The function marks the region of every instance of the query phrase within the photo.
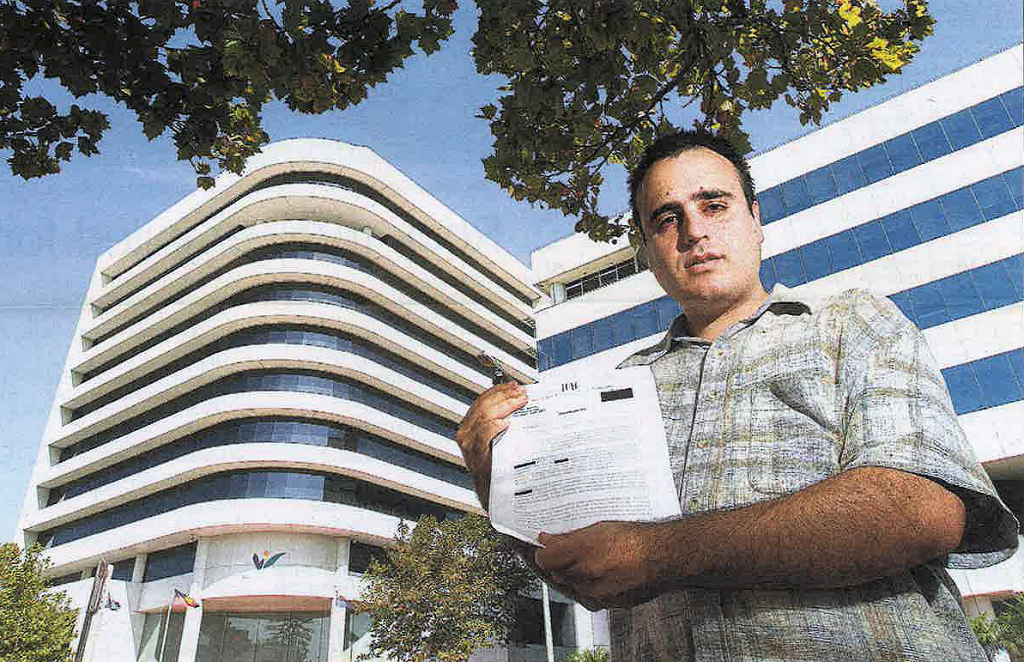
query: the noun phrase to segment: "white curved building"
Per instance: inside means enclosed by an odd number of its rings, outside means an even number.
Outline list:
[[[323,140],[291,140],[268,146],[241,176],[221,176],[212,190],[192,193],[99,258],[48,423],[20,521],[25,543],[45,544],[54,572],[79,607],[87,602],[93,570],[101,560],[114,565],[103,605],[89,623],[84,659],[117,662],[167,660],[342,660],[360,653],[367,624],[347,615],[343,599],[359,597],[358,577],[377,548],[393,538],[399,519],[480,510],[452,436],[470,401],[491,382],[474,357],[481,350],[494,356],[519,380],[537,376],[531,305],[540,296],[523,265],[367,148]],[[556,644],[574,642],[573,608],[559,602]],[[164,614],[176,590],[202,602],[195,610],[177,601],[164,644]],[[533,646],[512,654],[513,659],[536,657]]]

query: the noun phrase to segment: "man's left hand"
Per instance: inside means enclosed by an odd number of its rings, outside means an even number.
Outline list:
[[[605,521],[569,533],[556,535],[541,533],[538,539],[545,547],[535,550],[535,561],[538,566],[551,574],[554,581],[572,587],[574,591],[602,607],[629,607],[653,598],[656,594],[652,587],[654,578],[649,576],[645,555],[647,544],[644,533],[650,526],[631,522]]]

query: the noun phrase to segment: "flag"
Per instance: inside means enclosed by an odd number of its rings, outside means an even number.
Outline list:
[[[336,593],[335,598],[335,605],[352,611],[356,611],[362,603],[358,600],[346,598],[339,593]]]
[[[177,589],[174,589],[174,599],[180,598],[188,607],[197,608],[201,605],[193,598]]]

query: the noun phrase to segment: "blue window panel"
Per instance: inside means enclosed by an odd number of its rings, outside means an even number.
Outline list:
[[[808,281],[812,281],[827,276],[833,272],[829,251],[823,239],[806,245],[800,248],[801,256]]]
[[[1009,358],[1006,354],[999,354],[973,362],[975,373],[982,388],[982,396],[986,406],[991,407],[1023,399],[1021,389],[1014,375]]]
[[[1024,125],[1024,88],[1018,87],[999,96],[999,98],[1015,126],[1020,126]]]
[[[921,203],[910,208],[914,223],[923,241],[928,241],[947,234],[951,232],[942,203],[939,199],[933,199]]]
[[[632,327],[634,330],[636,339],[642,338],[660,332],[660,327],[655,302],[649,302],[630,309],[630,313],[632,318]]]
[[[965,272],[939,280],[935,283],[946,302],[947,307],[950,313],[951,319],[959,319],[975,314],[984,310],[984,304],[974,285],[973,279],[969,273]]]
[[[837,191],[841,195],[865,186],[867,182],[856,155],[851,155],[833,163],[829,166],[832,171],[837,187]]]
[[[889,161],[882,144],[878,144],[856,153],[857,159],[860,164],[865,176],[869,182],[873,183],[889,177],[893,174],[892,166]]]
[[[1002,262],[1009,274],[1009,280],[1017,296],[1018,301],[1024,298],[1024,256],[1018,255],[1003,260]]]
[[[1020,209],[1024,200],[1024,170],[1019,168],[1002,174],[1003,181],[1007,186],[1015,202],[1017,208]]]
[[[950,144],[942,128],[938,122],[933,122],[911,131],[921,155],[923,160],[926,162],[952,152]]]
[[[595,353],[600,352],[618,345],[615,341],[615,326],[613,317],[609,316],[595,321],[591,324],[593,339],[593,349]]]
[[[910,321],[917,325],[916,316],[913,306],[913,303],[908,293],[904,291],[888,296],[893,302]]]
[[[883,143],[885,151],[893,168],[896,173],[908,170],[922,163],[922,158],[911,133],[906,133],[886,141]]]
[[[924,329],[950,321],[949,312],[944,299],[938,287],[933,282],[929,284],[908,290],[913,302],[919,328]]]
[[[852,233],[848,232],[843,232],[826,238],[825,241],[831,256],[833,266],[836,272],[855,266],[863,262],[857,243]]]
[[[946,382],[957,414],[969,413],[983,408],[983,398],[979,384],[970,364],[962,364],[941,370],[941,372]]]
[[[999,98],[995,97],[974,106],[970,110],[984,138],[988,138],[997,135],[1013,128],[1013,123]]]
[[[965,109],[941,119],[940,123],[949,139],[951,145],[955,151],[980,141],[981,135],[969,109]]]
[[[897,252],[922,243],[922,239],[914,224],[912,215],[909,210],[902,210],[879,219],[892,250]]]
[[[1013,373],[1016,378],[1019,385],[1024,389],[1024,349],[1020,349],[1005,353],[1006,354],[1010,362]]]
[[[802,261],[798,251],[792,250],[773,257],[775,269],[779,282],[789,287],[795,287],[807,281],[803,269]]]
[[[892,250],[887,241],[881,225],[877,220],[872,220],[853,229],[853,233],[865,262],[890,254]]]
[[[682,312],[677,302],[669,296],[665,296],[658,299],[654,302],[657,312],[659,322],[658,326],[660,330],[667,330],[678,315]]]
[[[825,201],[830,200],[838,196],[838,192],[832,172],[827,165],[807,173],[804,177],[810,199],[813,204],[818,204]]]
[[[943,195],[941,199],[946,218],[952,230],[955,231],[974,226],[983,221],[980,209],[969,187],[965,187]]]
[[[757,195],[762,223],[766,224],[780,219],[786,216],[786,211],[782,200],[781,191],[779,186],[775,186],[761,192]]]
[[[552,337],[552,343],[553,349],[552,353],[553,365],[561,365],[571,360],[571,352],[568,332],[563,332]]]
[[[1012,197],[1009,190],[1001,176],[995,176],[977,183],[970,187],[981,209],[982,215],[986,220],[992,220],[1010,213],[1016,210],[1017,206]]]
[[[789,214],[793,214],[808,208],[812,205],[808,192],[806,184],[803,177],[798,177],[784,183],[780,186],[784,204]]]
[[[759,271],[760,280],[764,288],[769,291],[774,287],[778,280],[774,267],[773,258],[763,259]]]

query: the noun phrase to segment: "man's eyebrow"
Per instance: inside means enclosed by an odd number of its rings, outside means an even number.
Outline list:
[[[731,192],[720,189],[710,188],[712,189],[702,189],[691,196],[691,199],[696,200],[708,200],[725,198],[728,199],[736,198]]]

